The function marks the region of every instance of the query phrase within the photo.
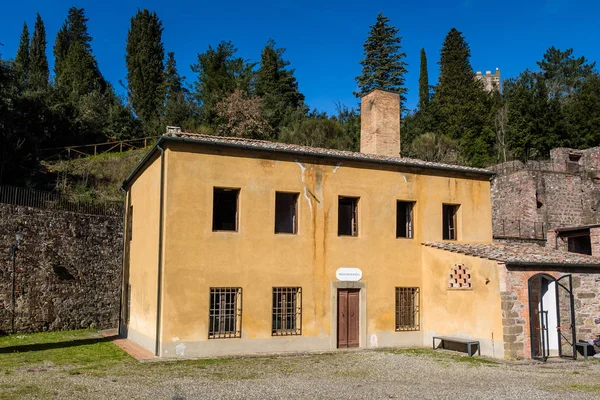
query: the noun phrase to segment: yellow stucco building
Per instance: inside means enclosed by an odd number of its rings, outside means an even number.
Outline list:
[[[177,132],[162,137],[124,184],[127,204],[121,334],[161,357],[195,357],[274,352],[321,351],[350,347],[430,346],[433,336],[441,334],[478,339],[482,354],[504,357],[501,271],[495,261],[460,254],[423,243],[464,243],[492,245],[490,182],[492,174],[485,170],[400,158],[400,109],[397,95],[377,90],[362,99],[361,153],[314,148],[229,137],[218,137]]]

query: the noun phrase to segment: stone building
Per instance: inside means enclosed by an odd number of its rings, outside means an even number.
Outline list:
[[[568,287],[568,300],[589,292],[600,266],[600,259],[549,249],[492,244],[491,171],[422,161],[400,157],[400,102],[397,94],[376,90],[362,97],[361,153],[350,152],[231,137],[219,137],[174,131],[162,137],[124,183],[127,204],[120,333],[161,357],[187,357],[276,352],[325,351],[350,347],[364,348],[430,345],[434,336],[443,335],[478,340],[483,355],[498,357],[523,356],[573,355],[573,333],[593,329],[585,317],[577,328],[563,331],[566,340],[539,346],[535,335],[531,344],[517,335],[536,331],[536,316],[544,315],[543,298],[557,312],[565,303],[557,301],[559,287]],[[536,282],[530,290],[512,283],[510,268],[525,268],[527,278]],[[596,296],[578,305],[568,301],[575,326],[574,315],[586,315]],[[579,287],[564,284],[579,269],[587,274]],[[560,327],[555,320],[545,332]]]
[[[591,245],[600,241],[593,238],[600,222],[600,169],[600,148],[581,150],[558,148],[551,151],[551,159],[546,161],[530,161],[526,163],[514,161],[493,166],[496,176],[492,184],[493,230],[495,239],[517,238],[539,240],[542,245],[547,238],[552,247],[591,254],[600,255],[600,247]]]
[[[499,68],[496,68],[494,74],[489,70],[487,70],[484,76],[481,71],[476,71],[475,79],[479,80],[483,83],[485,91],[491,92],[496,91],[500,91],[501,87],[501,77]]]

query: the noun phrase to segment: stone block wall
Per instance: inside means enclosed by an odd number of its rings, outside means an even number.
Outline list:
[[[502,264],[499,265],[503,283],[501,290],[501,303],[503,319],[505,357],[510,358],[531,358],[531,346],[528,281],[531,277],[540,273],[545,273],[557,278],[571,273],[573,286],[576,332],[576,340],[589,340],[593,334],[600,332],[600,325],[595,322],[600,316],[600,269],[581,269],[574,271],[569,270],[529,269],[507,268]]]
[[[28,207],[0,204],[0,332],[10,332],[12,315],[12,259],[11,248],[17,228],[23,232],[23,239],[16,257],[16,276],[15,294],[16,298],[15,327],[18,332],[26,332],[88,328],[112,328],[117,326],[120,298],[123,228],[121,218],[52,211]]]

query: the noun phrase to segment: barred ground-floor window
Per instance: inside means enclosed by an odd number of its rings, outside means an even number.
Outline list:
[[[395,298],[395,322],[395,327],[396,331],[416,331],[420,330],[420,307],[419,288],[415,287],[396,287]]]
[[[242,300],[242,288],[230,287],[225,288],[210,288],[209,330],[208,335],[209,339],[226,338],[241,338]]]
[[[276,336],[302,335],[302,314],[301,287],[274,287],[273,292],[272,329],[272,335]]]

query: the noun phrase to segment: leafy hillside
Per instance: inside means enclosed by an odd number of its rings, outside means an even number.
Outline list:
[[[148,148],[121,153],[108,153],[85,158],[53,162],[46,162],[42,163],[50,179],[55,179],[54,188],[74,200],[87,201],[119,201],[123,200],[123,194],[119,189],[121,184],[147,152]]]

